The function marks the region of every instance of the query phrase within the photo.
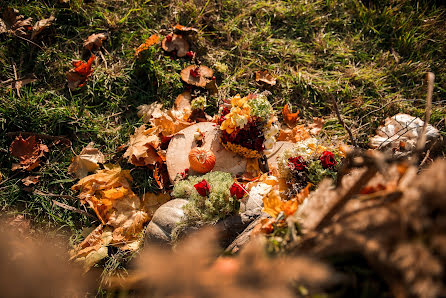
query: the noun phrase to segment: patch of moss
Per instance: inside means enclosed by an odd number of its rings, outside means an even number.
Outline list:
[[[213,224],[233,213],[237,210],[236,200],[230,196],[230,188],[233,182],[233,176],[229,173],[216,171],[208,173],[202,176],[191,176],[186,179],[176,183],[172,192],[172,197],[184,199],[190,201],[183,207],[185,214],[185,219],[179,223],[173,234],[173,239],[188,227],[193,227],[202,226],[208,224]],[[210,193],[206,196],[201,196],[193,186],[204,179],[210,184]]]

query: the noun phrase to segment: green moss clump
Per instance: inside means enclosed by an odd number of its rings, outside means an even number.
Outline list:
[[[175,184],[172,194],[175,198],[182,198],[190,201],[183,207],[187,218],[179,224],[184,228],[188,226],[199,226],[207,224],[214,224],[219,220],[225,218],[236,210],[237,202],[230,195],[230,188],[233,182],[233,176],[229,173],[216,171],[208,173],[202,176],[192,176]],[[208,196],[204,197],[197,192],[194,185],[202,181],[204,179],[210,184],[210,192]]]

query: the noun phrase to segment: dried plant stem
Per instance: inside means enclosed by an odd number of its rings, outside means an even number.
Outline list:
[[[426,143],[426,138],[427,126],[428,126],[431,114],[432,106],[432,100],[434,84],[435,76],[432,72],[428,72],[426,76],[428,87],[426,101],[425,116],[423,128],[418,140],[417,145],[417,151],[419,155],[424,151]]]
[[[340,123],[347,132],[349,136],[351,142],[354,147],[358,147],[355,139],[350,129],[345,123],[342,118],[338,107],[337,102],[334,96],[332,95],[331,94],[331,98],[333,105],[333,107],[336,113],[338,119]]]
[[[360,191],[368,182],[372,178],[373,178],[378,171],[378,168],[375,166],[370,166],[366,170],[349,190],[337,200],[334,204],[322,218],[316,226],[315,230],[319,230],[323,228],[329,224],[334,215],[336,215],[347,202],[349,200],[356,194],[360,192]]]

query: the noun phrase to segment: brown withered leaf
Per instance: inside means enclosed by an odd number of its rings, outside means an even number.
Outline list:
[[[162,46],[163,50],[169,53],[174,53],[179,57],[184,57],[189,50],[189,44],[187,40],[181,35],[179,35],[171,33],[172,34],[167,35],[162,41]]]
[[[22,179],[21,178],[22,183],[26,186],[30,186],[34,184],[37,184],[41,176],[37,175],[31,175],[26,177]]]
[[[78,178],[82,178],[87,176],[88,172],[92,172],[99,168],[98,163],[104,163],[105,159],[104,155],[96,148],[93,147],[94,143],[90,142],[85,148],[83,148],[79,155],[73,157],[71,164],[68,168],[68,172],[74,174]]]
[[[153,193],[145,193],[142,197],[142,202],[143,208],[149,216],[152,219],[153,215],[158,208],[165,203],[171,199],[170,195],[167,193],[161,193],[157,194]]]
[[[251,159],[247,159],[247,161],[245,171],[242,176],[242,178],[248,181],[250,181],[255,179],[259,177],[261,173],[259,165],[259,159],[253,158],[249,158]]]
[[[290,108],[288,104],[286,104],[283,109],[282,112],[284,122],[288,127],[293,128],[297,123],[298,118],[299,120],[298,114],[299,116],[299,111],[297,111],[294,113],[292,113]]]
[[[8,32],[11,34],[22,37],[26,37],[31,33],[33,29],[32,22],[32,18],[26,18],[22,15],[19,15],[19,11],[15,9],[11,8],[7,8],[3,13],[2,18],[4,23],[0,25],[0,33],[4,33]]]
[[[169,175],[167,169],[167,165],[164,163],[157,163],[154,168],[153,171],[153,176],[158,185],[160,189],[166,189],[171,185]]]
[[[323,118],[315,117],[313,117],[313,123],[309,125],[308,126],[310,130],[310,134],[312,135],[316,135],[320,133],[323,127],[325,120],[324,122]]]
[[[199,65],[190,65],[182,70],[180,74],[181,74],[181,79],[187,84],[199,87],[205,88],[213,79],[213,70],[206,66],[202,65],[198,66]]]
[[[149,134],[150,130],[146,130],[146,126],[143,125],[136,129],[134,134],[130,136],[130,140],[129,145],[126,151],[123,156],[124,158],[128,158],[128,162],[134,165],[138,166],[142,166],[153,165],[158,162],[163,162],[163,155],[158,153],[160,144],[160,140],[158,136]]]
[[[32,29],[31,40],[34,40],[42,31],[51,26],[55,19],[55,17],[53,16],[48,17],[50,18],[39,20],[41,21],[36,22]]]
[[[256,81],[265,83],[271,86],[274,86],[276,83],[276,78],[275,78],[266,70],[262,71],[257,71],[256,74]]]
[[[97,33],[90,35],[85,41],[84,39],[83,47],[88,50],[92,51],[93,50],[97,50],[101,48],[102,46],[103,41],[105,41],[108,37],[108,35],[104,33]]]
[[[14,163],[12,166],[12,170],[16,170],[21,169],[28,171],[30,171],[39,166],[42,157],[44,157],[44,154],[48,152],[48,147],[45,145],[37,141],[35,136],[31,136],[24,140],[20,134],[12,143],[9,150],[11,154],[19,159],[19,163]]]
[[[280,127],[279,134],[277,138],[278,141],[283,141],[298,142],[306,139],[310,137],[310,135],[308,129],[304,126],[306,125],[297,125],[292,129]]]

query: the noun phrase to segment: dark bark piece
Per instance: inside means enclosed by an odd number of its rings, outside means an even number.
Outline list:
[[[238,235],[232,243],[226,248],[225,252],[234,254],[234,253],[238,252],[241,248],[242,247],[250,241],[251,237],[251,233],[256,226],[260,223],[261,219],[260,215],[259,217],[258,217],[254,220],[244,229],[242,233]]]

